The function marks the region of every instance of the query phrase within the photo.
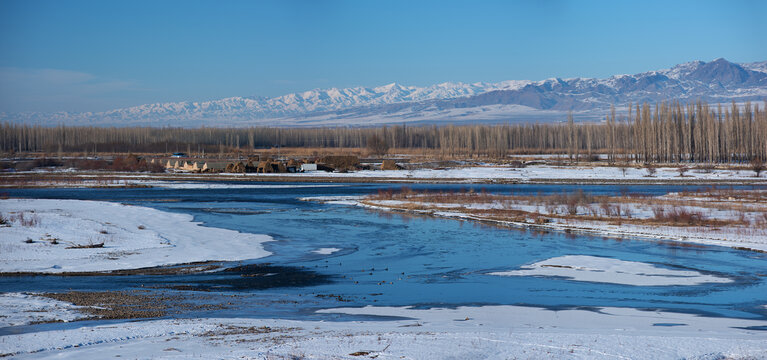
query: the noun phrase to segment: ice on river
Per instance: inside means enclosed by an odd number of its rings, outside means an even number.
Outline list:
[[[489,275],[510,276],[542,276],[563,277],[578,281],[609,283],[639,286],[656,286],[695,285],[707,283],[728,283],[733,281],[728,278],[705,274],[691,270],[682,270],[665,268],[646,263],[631,261],[627,261],[611,258],[581,255],[568,255],[552,258],[523,266],[517,270],[489,273]]]

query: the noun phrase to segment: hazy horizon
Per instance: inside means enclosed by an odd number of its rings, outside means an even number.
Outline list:
[[[161,2],[41,1],[2,1],[0,11],[0,112],[55,111],[95,112],[150,103],[211,100],[237,96],[271,97],[318,88],[374,87],[394,82],[420,87],[445,82],[489,82],[577,77],[602,78],[617,74],[633,74],[695,60],[709,61],[720,57],[739,63],[767,60],[767,45],[762,34],[767,33],[767,25],[761,19],[767,8],[763,1],[701,1],[631,3],[602,1],[500,2],[421,2],[279,1],[253,2],[165,1]]]

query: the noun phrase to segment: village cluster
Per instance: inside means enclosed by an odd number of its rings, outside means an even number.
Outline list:
[[[269,157],[263,159],[258,155],[250,157],[246,160],[230,162],[217,161],[199,161],[189,158],[183,153],[174,153],[169,159],[150,159],[151,164],[163,164],[166,170],[174,171],[204,173],[293,173],[319,171],[332,172],[336,171],[341,172],[361,170],[399,170],[403,168],[393,160],[385,159],[375,162],[362,162],[358,156],[327,156],[310,159],[306,158],[300,159],[276,159]]]

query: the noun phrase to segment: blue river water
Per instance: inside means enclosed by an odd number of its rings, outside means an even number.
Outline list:
[[[273,255],[244,264],[269,264],[317,274],[322,281],[289,283],[274,287],[243,286],[238,282],[226,282],[227,274],[58,277],[52,276],[0,277],[0,291],[125,290],[171,284],[205,288],[208,294],[236,294],[241,305],[235,310],[214,310],[189,316],[278,316],[299,318],[319,307],[381,305],[419,307],[506,304],[559,308],[616,306],[686,312],[714,316],[767,319],[767,254],[713,246],[694,246],[666,241],[610,238],[494,227],[466,221],[372,211],[357,207],[300,201],[300,197],[372,194],[381,189],[399,189],[402,184],[339,184],[251,183],[255,188],[215,189],[15,189],[5,191],[13,197],[104,200],[151,207],[166,211],[190,214],[206,225],[272,236],[275,240],[264,245]],[[516,269],[523,265],[562,255],[589,255],[650,263],[662,267],[693,270],[732,278],[732,283],[688,286],[640,286],[572,281],[567,279],[546,277],[506,277],[487,275],[488,272]],[[546,193],[581,190],[597,194],[643,193],[660,194],[692,188],[683,186],[475,185],[473,189],[499,193]],[[409,184],[412,189],[447,190],[469,189],[471,185]],[[329,255],[313,253],[320,248],[337,248],[342,250]]]

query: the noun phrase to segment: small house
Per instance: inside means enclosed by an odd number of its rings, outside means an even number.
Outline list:
[[[318,171],[317,164],[302,164],[301,166],[301,170],[302,172],[313,171]]]

